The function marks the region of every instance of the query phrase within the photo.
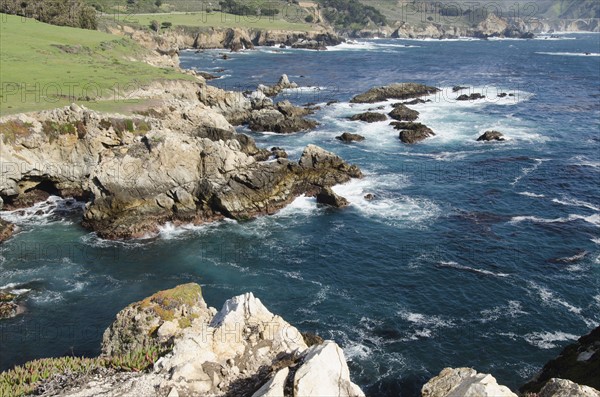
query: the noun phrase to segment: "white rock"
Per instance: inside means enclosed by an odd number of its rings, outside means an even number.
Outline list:
[[[539,392],[538,397],[600,397],[600,392],[592,387],[577,384],[569,380],[555,378],[551,378]]]
[[[433,378],[422,387],[422,397],[516,397],[518,396],[509,390],[506,386],[498,385],[495,378],[491,375],[487,374],[481,374],[470,368],[446,368],[441,371],[439,375]]]
[[[289,368],[284,368],[276,373],[274,377],[271,379],[252,395],[252,397],[279,397],[284,396],[284,391],[285,383],[289,373]]]
[[[334,341],[326,341],[322,344],[313,346],[307,350],[303,363],[297,371],[294,377],[294,395],[299,396],[341,396],[354,397],[365,396],[360,388],[351,382],[348,367],[342,350]]]

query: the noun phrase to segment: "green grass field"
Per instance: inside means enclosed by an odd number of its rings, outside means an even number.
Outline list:
[[[133,59],[140,59],[146,50],[130,40],[101,32],[49,25],[30,19],[0,14],[0,116],[23,112],[55,108],[74,102],[90,107],[116,111],[134,101],[119,94],[115,99],[115,93],[131,92],[137,88],[152,81],[163,79],[191,79],[193,78],[170,69],[163,69],[154,67]],[[112,98],[109,100],[93,103],[99,98]]]
[[[247,28],[277,30],[310,31],[314,29],[313,25],[303,22],[304,14],[298,14],[290,11],[285,18],[281,14],[273,17],[263,16],[241,16],[218,12],[206,13],[208,12],[140,14],[130,13],[121,13],[105,14],[102,19],[118,22],[130,25],[136,25],[145,27],[149,27],[151,21],[155,20],[161,23],[166,22],[170,22],[174,26],[199,27]]]

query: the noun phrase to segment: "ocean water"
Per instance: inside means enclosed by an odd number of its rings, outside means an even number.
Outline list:
[[[272,310],[299,328],[337,341],[344,348],[353,379],[371,396],[417,396],[423,383],[446,366],[468,366],[494,374],[500,383],[516,389],[565,346],[600,323],[600,35],[563,35],[561,40],[426,41],[376,40],[344,45],[321,52],[267,48],[235,54],[228,60],[219,59],[220,51],[186,52],[181,55],[183,67],[216,72],[221,78],[211,83],[227,89],[254,89],[258,83],[274,83],[283,72],[303,88],[284,92],[280,97],[298,104],[317,102],[322,108],[312,116],[322,124],[313,132],[284,135],[250,133],[261,146],[282,146],[295,159],[310,142],[331,150],[363,168],[365,178],[334,188],[352,203],[346,210],[319,209],[312,198],[301,197],[276,215],[245,222],[226,221],[197,227],[163,227],[159,236],[141,241],[105,242],[79,226],[80,205],[56,199],[22,214],[1,214],[19,225],[21,232],[0,247],[0,285],[29,290],[26,314],[0,323],[0,370],[36,357],[98,354],[102,333],[122,307],[157,291],[190,281],[201,283],[208,304],[219,308],[226,298],[251,290]],[[414,146],[403,145],[387,122],[369,124],[347,121],[347,116],[382,105],[387,113],[393,102],[351,106],[349,98],[374,86],[403,81],[415,81],[444,88],[427,103],[412,106],[438,135]],[[454,85],[474,87],[488,99],[474,102],[455,102]],[[488,129],[501,130],[509,139],[503,143],[479,143],[475,138]],[[343,144],[334,138],[346,130],[366,136],[363,143]],[[362,198],[367,192],[377,196],[372,202]],[[499,100],[499,92],[515,94]]]

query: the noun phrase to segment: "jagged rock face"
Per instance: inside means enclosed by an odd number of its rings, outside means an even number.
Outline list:
[[[524,393],[528,392],[533,393],[537,392],[552,378],[561,378],[570,380],[581,385],[586,385],[594,388],[600,391],[600,378],[598,375],[600,372],[600,327],[599,326],[587,335],[583,336],[575,343],[565,347],[558,357],[545,364],[540,373],[535,376],[535,378],[520,388],[520,391]]]
[[[348,200],[338,195],[330,188],[323,188],[317,193],[316,198],[318,204],[322,204],[330,206],[337,208],[347,207],[349,204]]]
[[[432,94],[439,91],[438,88],[426,86],[421,84],[413,83],[397,83],[386,86],[373,88],[362,94],[356,96],[350,101],[353,103],[371,103],[383,101],[389,99],[397,99],[401,100],[420,97]]]
[[[538,397],[600,397],[600,392],[592,387],[579,385],[568,380],[563,379],[551,378],[546,384],[538,393]]]
[[[439,375],[433,378],[422,387],[422,397],[518,397],[513,393],[505,386],[498,385],[495,378],[488,374],[482,374],[470,368],[444,368]]]
[[[364,397],[360,388],[351,382],[347,365],[342,350],[331,340],[308,348],[300,332],[280,317],[271,313],[251,292],[227,300],[219,312],[207,307],[200,294],[200,287],[195,284],[187,284],[154,295],[128,307],[118,314],[116,320],[106,332],[102,349],[106,355],[127,353],[142,343],[142,338],[163,339],[162,329],[175,321],[162,319],[163,309],[173,311],[173,316],[187,320],[183,326],[172,325],[164,333],[172,338],[172,351],[157,361],[149,374],[116,374],[98,378],[60,393],[63,396],[80,397],[125,395],[194,396],[252,396],[256,397],[293,395],[306,397],[337,396]],[[159,329],[148,336],[147,331],[158,325]]]
[[[169,290],[161,291],[139,302],[133,303],[118,313],[115,322],[104,332],[102,346],[102,355],[107,356],[117,356],[149,347],[153,341],[163,346],[172,341],[175,336],[179,335],[197,319],[214,315],[208,309],[203,299],[200,286],[196,284],[184,284]]]
[[[1,243],[11,237],[13,233],[14,229],[14,225],[9,222],[0,219],[0,243]]]

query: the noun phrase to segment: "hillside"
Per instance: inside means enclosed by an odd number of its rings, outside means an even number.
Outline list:
[[[157,68],[140,60],[151,56],[150,52],[129,39],[95,31],[50,25],[30,19],[0,14],[0,43],[2,50],[2,56],[0,60],[0,115],[36,110],[55,108],[77,101],[93,107],[110,108],[118,107],[120,102],[127,101],[126,97],[95,103],[88,100],[113,98],[117,93],[130,92],[144,84],[161,79],[191,79],[191,77],[180,73],[172,68]]]

